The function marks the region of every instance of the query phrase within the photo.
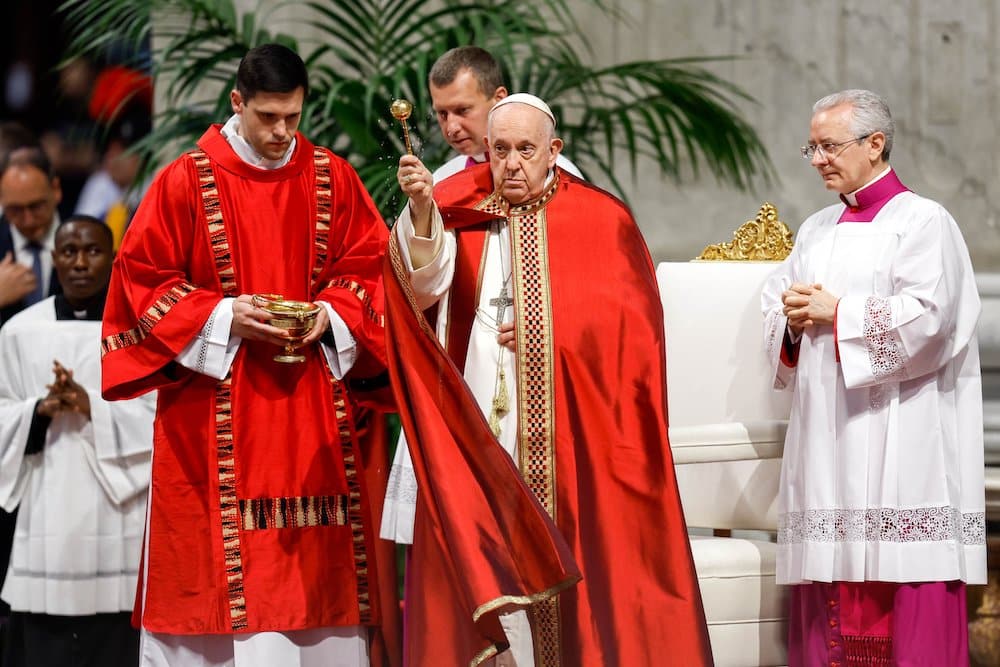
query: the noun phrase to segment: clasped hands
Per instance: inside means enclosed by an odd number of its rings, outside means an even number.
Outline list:
[[[289,343],[289,332],[285,329],[274,326],[268,323],[275,315],[254,305],[251,294],[242,294],[233,301],[233,318],[230,330],[231,334],[246,339],[265,342],[282,347]],[[315,324],[308,334],[294,345],[295,350],[318,341],[330,326],[329,317],[325,307],[320,307]]]
[[[788,327],[796,335],[801,334],[804,329],[816,325],[833,325],[839,298],[824,289],[821,284],[808,285],[800,283],[794,283],[782,293],[783,312],[788,319]]]
[[[61,412],[72,412],[82,414],[88,421],[91,417],[89,396],[85,388],[74,380],[72,370],[67,369],[54,359],[53,364],[54,383],[47,385],[48,393],[36,406],[36,414],[51,418]]]

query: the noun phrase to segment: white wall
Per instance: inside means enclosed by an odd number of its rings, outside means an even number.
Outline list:
[[[709,177],[677,187],[649,167],[633,184],[628,195],[656,260],[690,258],[708,243],[729,240],[732,229],[755,214],[761,201],[768,200],[777,205],[782,219],[795,230],[807,214],[834,201],[797,150],[807,139],[811,104],[825,94],[849,87],[871,88],[887,97],[898,125],[892,162],[904,183],[917,192],[942,202],[963,228],[977,271],[1000,269],[1000,162],[1000,41],[995,38],[1000,25],[999,0],[821,0],[617,0],[614,4],[631,18],[630,22],[613,24],[578,0],[584,34],[599,62],[704,55],[740,55],[743,60],[714,67],[714,71],[741,85],[759,101],[759,105],[741,104],[740,108],[765,141],[779,174],[780,182],[748,195],[720,186]]]

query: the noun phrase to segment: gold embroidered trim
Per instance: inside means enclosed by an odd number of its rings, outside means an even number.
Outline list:
[[[555,520],[557,516],[553,381],[552,322],[547,240],[546,215],[544,209],[535,209],[523,215],[516,214],[509,217],[512,237],[511,245],[517,330],[519,451],[519,463],[522,476],[548,514]],[[558,599],[548,599],[532,606],[529,611],[532,617],[537,667],[558,667],[561,663],[560,614]]]
[[[365,312],[369,319],[376,323],[380,327],[384,327],[384,316],[378,313],[371,304],[371,296],[364,287],[355,281],[343,278],[338,278],[328,282],[325,288],[342,288],[347,290],[354,294],[363,304]]]
[[[243,580],[240,529],[240,515],[236,492],[236,478],[232,420],[231,377],[216,384],[216,441],[218,465],[220,508],[226,579],[228,591],[231,630],[238,631],[246,629],[248,625]]]
[[[138,326],[132,329],[105,337],[102,341],[102,357],[110,352],[140,343],[144,338],[148,336],[152,329],[167,313],[175,305],[185,296],[195,290],[194,286],[188,283],[179,283],[165,293],[145,311],[138,321]]]
[[[345,471],[348,487],[347,519],[352,531],[352,536],[358,595],[359,623],[363,625],[368,624],[372,621],[368,562],[363,521],[362,491],[354,445],[354,438],[343,384],[338,381],[330,373],[329,378],[332,383],[335,411],[343,455]]]
[[[559,178],[557,173],[545,187],[541,195],[533,200],[519,204],[513,205],[497,191],[493,192],[480,202],[474,206],[474,209],[498,215],[507,218],[515,216],[522,216],[534,214],[542,210],[555,195],[558,189]]]
[[[561,654],[561,614],[558,598],[549,598],[538,603],[529,608],[528,612],[532,620],[532,637],[536,659],[536,667],[561,667],[562,663]]]
[[[243,579],[240,526],[240,509],[236,491],[236,467],[233,435],[231,394],[232,390],[232,376],[230,375],[216,384],[216,438],[219,475],[219,496],[226,579],[228,591],[231,629],[237,631],[246,629],[248,625]],[[210,159],[204,151],[196,150],[188,153],[194,162],[196,168],[204,215],[208,226],[209,239],[217,273],[224,296],[236,296],[237,288],[226,228],[222,217],[220,200]]]
[[[553,519],[557,518],[555,493],[556,479],[554,439],[553,369],[551,300],[547,254],[546,214],[542,213],[511,217],[513,275],[517,329],[520,440],[518,448],[522,475],[546,511]]]
[[[393,233],[389,235],[389,243],[388,247],[390,262],[397,280],[403,291],[408,303],[415,314],[422,331],[427,335],[436,339],[435,333],[431,329],[428,321],[419,307],[400,252],[397,236]]]
[[[224,296],[231,297],[237,295],[237,286],[229,241],[221,210],[221,204],[212,166],[211,160],[204,151],[196,150],[187,154],[193,159],[197,172],[199,189],[202,196],[202,205],[208,227],[209,239],[217,271]]]
[[[332,201],[331,190],[331,162],[329,154],[318,148],[314,148],[314,155],[316,198],[315,258],[313,273],[313,283],[318,279],[327,262]]]
[[[573,576],[568,579],[544,591],[526,596],[502,596],[479,606],[473,614],[473,621],[476,622],[485,614],[507,605],[517,605],[528,608],[530,613],[535,605],[548,602],[556,603],[554,596],[576,584],[581,578],[577,576]],[[472,667],[476,667],[498,653],[498,648],[494,645],[485,649],[476,656],[471,663]],[[536,642],[536,656],[539,655]],[[555,667],[559,667],[559,663],[555,663]]]
[[[581,578],[577,576],[571,576],[567,580],[541,592],[524,596],[503,596],[487,602],[477,607],[473,614],[473,621],[477,622],[485,614],[507,605],[529,606],[552,597],[576,584]]]
[[[348,501],[345,495],[264,498],[239,500],[239,508],[242,529],[246,531],[253,530],[312,527],[318,526],[347,525]]]
[[[477,667],[482,664],[487,660],[497,655],[499,651],[496,645],[491,645],[474,657],[470,664],[470,667]]]

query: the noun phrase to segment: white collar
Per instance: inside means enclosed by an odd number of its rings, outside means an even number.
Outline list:
[[[844,195],[844,198],[850,206],[855,207],[858,205],[857,198],[857,193],[875,183],[887,175],[890,171],[892,167],[888,166],[882,172],[865,184],[851,193]]]
[[[240,126],[240,114],[234,114],[225,124],[220,131],[234,151],[243,161],[252,166],[266,170],[276,169],[284,166],[290,161],[296,146],[296,139],[293,138],[285,154],[279,160],[272,160],[259,155],[239,132]]]

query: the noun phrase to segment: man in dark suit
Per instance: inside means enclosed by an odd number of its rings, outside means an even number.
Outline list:
[[[60,292],[59,282],[53,274],[51,255],[57,219],[56,208],[62,196],[59,180],[54,173],[50,162],[41,149],[36,147],[24,147],[12,151],[0,165],[0,204],[3,210],[3,218],[0,222],[0,327],[17,312],[43,298]]]
[[[62,291],[51,264],[55,232],[58,222],[56,208],[62,196],[59,180],[44,152],[37,145],[12,149],[0,162],[0,206],[4,210],[0,222],[0,327],[18,312],[44,298]],[[16,514],[0,510],[0,586],[4,582],[10,557]],[[4,619],[10,612],[8,605],[0,600],[0,619]],[[5,634],[0,624],[0,639]]]

